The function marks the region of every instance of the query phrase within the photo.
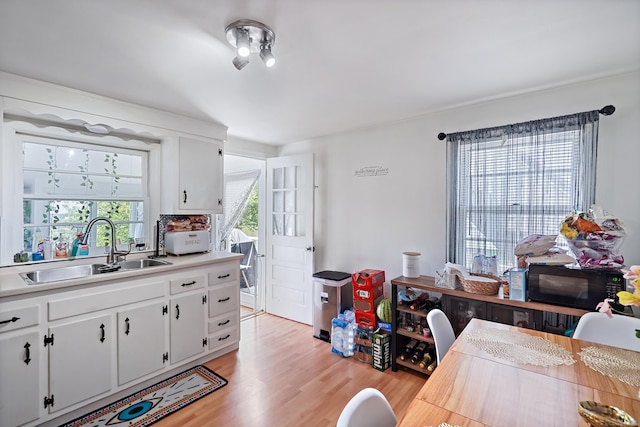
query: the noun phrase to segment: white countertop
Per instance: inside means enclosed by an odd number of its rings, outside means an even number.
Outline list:
[[[94,258],[80,258],[44,263],[33,263],[22,265],[9,266],[0,268],[0,298],[4,297],[48,291],[82,285],[95,284],[126,278],[138,277],[165,271],[169,271],[189,267],[194,267],[242,258],[245,255],[221,251],[214,251],[206,253],[177,256],[170,255],[160,259],[164,261],[168,261],[171,265],[156,266],[142,269],[126,270],[94,275],[88,278],[75,279],[34,285],[28,285],[19,274],[26,272],[79,265],[99,263],[104,263],[104,257]],[[148,253],[132,254],[128,256],[127,260],[147,258]]]

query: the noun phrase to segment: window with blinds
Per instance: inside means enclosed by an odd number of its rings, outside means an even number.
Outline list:
[[[595,200],[595,168],[597,144],[598,111],[448,135],[448,252],[449,260],[470,267],[475,255],[497,256],[499,273],[517,265],[513,250],[519,240],[532,234],[557,235],[562,221],[575,210],[588,210]],[[564,244],[559,237],[558,242],[560,246]]]

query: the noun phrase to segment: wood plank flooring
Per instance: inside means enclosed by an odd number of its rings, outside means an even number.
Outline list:
[[[363,388],[370,387],[378,388],[388,399],[398,418],[402,416],[411,401],[425,382],[425,378],[407,371],[392,372],[390,368],[383,373],[353,358],[344,358],[332,353],[330,344],[312,337],[312,327],[267,314],[241,321],[240,349],[204,364],[228,380],[229,384],[181,410],[157,422],[154,427],[190,427],[213,426],[252,427],[288,427],[292,426],[321,427],[335,426],[341,411],[350,398]]]

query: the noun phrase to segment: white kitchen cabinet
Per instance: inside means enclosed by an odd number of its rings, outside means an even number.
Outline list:
[[[239,262],[229,262],[219,264],[210,269],[208,276],[208,327],[207,331],[208,335],[208,347],[210,351],[219,350],[222,348],[238,343],[239,339],[239,324],[240,320],[239,309]]]
[[[239,256],[219,253],[194,256],[197,263],[191,266],[190,257],[177,257],[172,260],[177,266],[160,271],[149,269],[147,274],[124,276],[114,271],[112,280],[53,290],[43,287],[32,287],[33,292],[1,297],[0,302],[0,426],[34,427],[41,424],[58,425],[84,414],[87,405],[103,405],[112,402],[115,393],[134,393],[139,383],[158,377],[190,363],[200,363],[239,347]],[[214,263],[201,263],[202,257],[211,257]],[[209,305],[209,296],[215,300]]]
[[[171,315],[170,322],[170,363],[174,364],[188,358],[204,352],[205,348],[205,309],[206,299],[204,291],[200,291],[180,296],[171,298],[170,311]]]
[[[39,381],[40,375],[39,366],[41,343],[38,331],[33,331],[12,335],[4,334],[0,339],[0,390],[0,426],[18,426],[38,419],[42,397],[39,392]]]
[[[112,337],[112,314],[106,314],[78,320],[50,327],[47,335],[49,358],[49,398],[48,410],[52,413],[111,390],[112,367],[112,354],[114,343]]]
[[[159,301],[133,309],[117,311],[117,328],[118,340],[117,344],[118,364],[118,384],[121,385],[160,370],[164,368],[166,362],[165,357],[166,351],[166,325],[168,317],[168,309],[165,301]]]
[[[180,214],[184,211],[190,212],[218,214],[222,212],[223,178],[223,146],[221,141],[211,140],[199,140],[180,136],[179,143],[178,179],[179,185],[176,206],[178,210],[170,213]]]

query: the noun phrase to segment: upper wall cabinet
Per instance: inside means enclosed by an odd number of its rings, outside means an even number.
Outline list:
[[[177,163],[177,181],[175,178],[176,174],[168,173],[164,180],[167,186],[163,192],[167,203],[163,203],[163,214],[181,214],[204,213],[217,214],[222,213],[223,181],[223,142],[211,139],[195,139],[187,137],[180,137],[178,142],[177,157],[162,160],[164,164]]]

